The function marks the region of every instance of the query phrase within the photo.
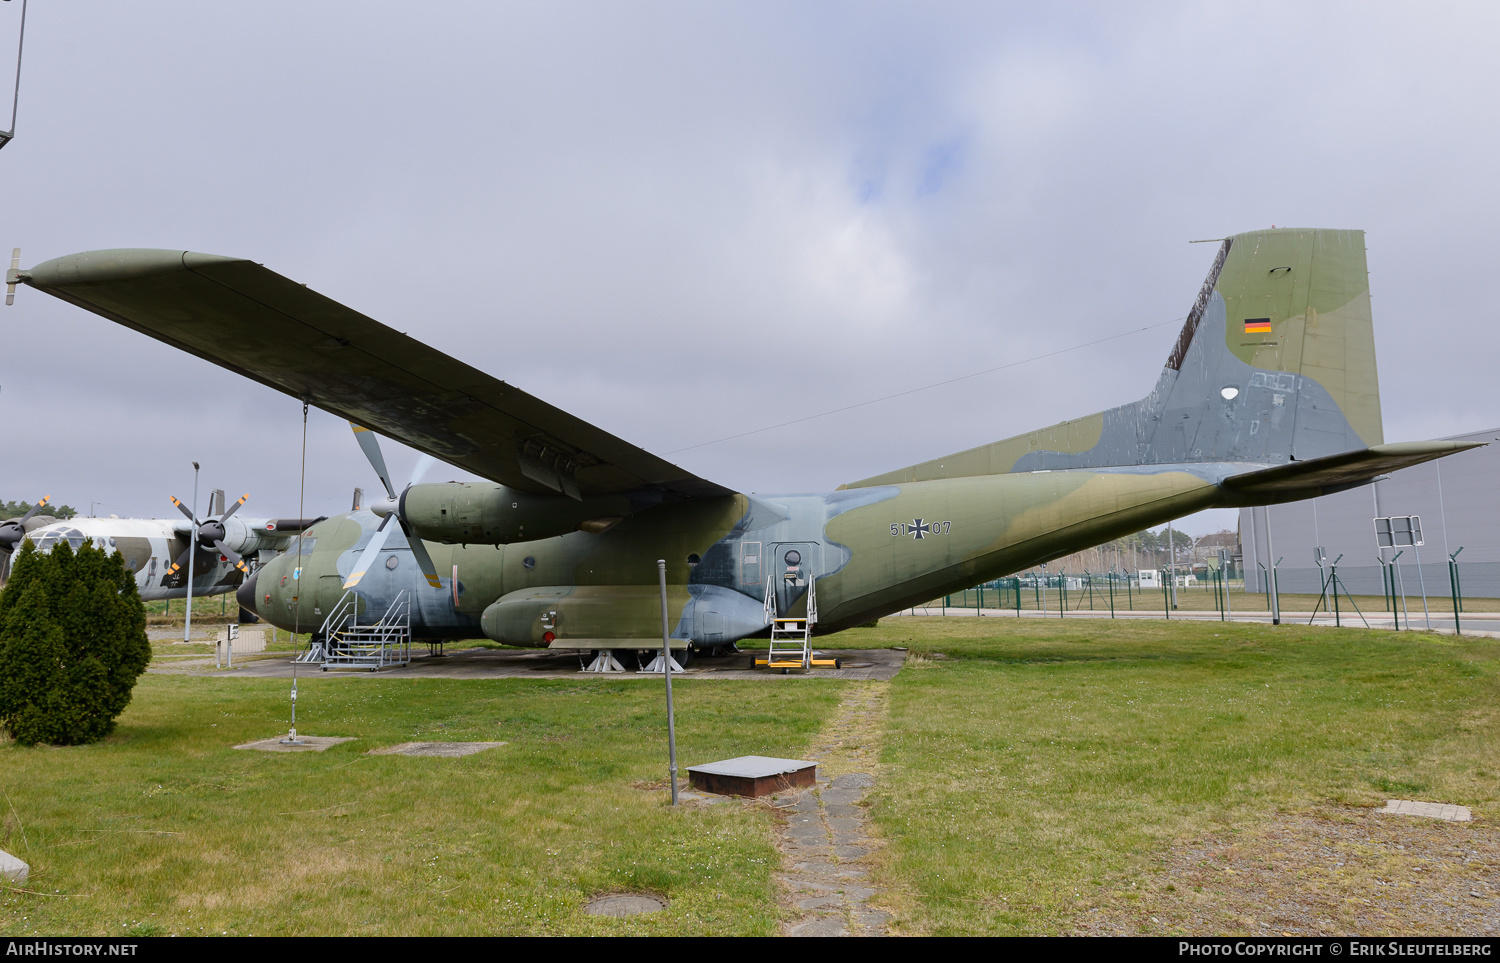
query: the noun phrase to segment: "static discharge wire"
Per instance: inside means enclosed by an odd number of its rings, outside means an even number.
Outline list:
[[[1095,340],[1058,349],[1031,357],[914,388],[801,417],[705,442],[665,452],[666,455],[672,455],[802,423],[970,379],[1126,337],[1166,325],[1179,323],[1185,320],[1185,316],[1155,323]]]

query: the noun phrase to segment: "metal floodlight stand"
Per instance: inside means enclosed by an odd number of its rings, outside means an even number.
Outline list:
[[[1461,595],[1458,571],[1456,559],[1463,549],[1462,545],[1458,550],[1449,555],[1450,587],[1453,601],[1455,628],[1455,634],[1461,634],[1460,619],[1460,599]]]
[[[199,462],[192,462],[195,474],[193,504],[188,553],[189,560],[185,604],[185,624],[183,642],[190,642],[191,612],[194,571],[194,562],[197,550],[198,536],[198,524],[196,516],[199,475]],[[219,662],[216,651],[216,668]]]
[[[666,564],[664,560],[658,560],[658,567],[660,588],[664,678],[665,684],[669,749],[669,776],[671,788],[671,805],[675,807],[678,803],[677,768],[675,746],[675,729],[671,680],[672,668],[669,639],[668,609],[666,579]]]

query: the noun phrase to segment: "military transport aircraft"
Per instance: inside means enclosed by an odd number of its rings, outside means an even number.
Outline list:
[[[672,635],[704,650],[766,632],[772,611],[793,613],[815,580],[819,632],[834,631],[1202,509],[1280,503],[1365,484],[1381,474],[1473,447],[1449,440],[1384,445],[1363,233],[1355,230],[1272,229],[1225,238],[1154,388],[1140,401],[810,495],[747,495],[703,479],[249,260],[178,251],[110,250],[64,256],[8,276],[477,474],[489,483],[411,484],[398,493],[375,458],[389,497],[377,505],[321,521],[241,588],[242,599],[271,624],[305,628],[333,609],[354,581],[361,609],[383,612],[400,591],[410,592],[412,637],[433,640],[484,637],[520,645],[661,638],[656,559],[667,559]]]
[[[195,530],[191,511],[176,498],[171,499],[185,519],[85,518],[58,520],[36,514],[45,498],[23,518],[0,523],[0,585],[6,580],[12,555],[28,537],[40,551],[49,551],[64,540],[75,550],[87,541],[106,551],[118,550],[136,579],[141,598],[151,600],[186,597],[188,589],[188,547]],[[215,489],[210,495],[208,513],[197,525],[198,552],[193,565],[192,593],[195,597],[215,595],[235,590],[252,569],[246,561],[268,561],[314,520],[233,517],[249,496],[225,508],[224,491]]]

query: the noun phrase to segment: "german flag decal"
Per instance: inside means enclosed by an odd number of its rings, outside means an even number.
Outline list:
[[[1271,322],[1269,318],[1257,318],[1244,320],[1244,334],[1269,334],[1272,330]]]

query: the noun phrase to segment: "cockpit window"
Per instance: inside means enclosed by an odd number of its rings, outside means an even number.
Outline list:
[[[290,540],[282,554],[295,556],[299,554],[306,556],[312,554],[317,541],[317,537],[298,536]]]
[[[50,552],[61,540],[66,540],[74,551],[78,550],[87,539],[81,531],[71,528],[64,529],[53,529],[45,531],[38,535],[31,536],[39,552]]]

